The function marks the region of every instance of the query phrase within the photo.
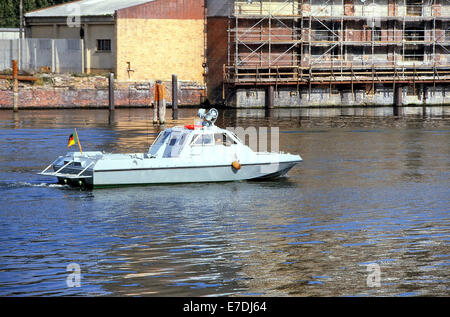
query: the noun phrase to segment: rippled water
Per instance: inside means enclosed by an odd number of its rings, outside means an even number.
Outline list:
[[[84,150],[104,150],[124,153],[145,151],[160,130],[151,124],[151,111],[131,109],[117,111],[112,118],[104,110],[26,111],[15,114],[9,111],[0,112],[0,296],[80,295],[85,296],[119,295],[156,296],[364,296],[368,295],[409,296],[448,296],[450,271],[450,121],[448,117],[336,116],[322,109],[319,116],[303,116],[292,110],[278,110],[273,113],[265,113],[258,110],[222,111],[217,125],[225,127],[235,126],[280,127],[280,150],[303,155],[304,162],[290,171],[287,177],[275,181],[153,186],[82,191],[55,184],[55,179],[35,175],[66,150],[67,138],[76,126]],[[69,288],[67,265],[77,263],[81,269],[80,287]],[[179,122],[168,121],[168,125],[192,123],[196,109],[182,109]],[[380,286],[371,287],[367,280],[373,273],[369,264],[376,264],[379,269]]]

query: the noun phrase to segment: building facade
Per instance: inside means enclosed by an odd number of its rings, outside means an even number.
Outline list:
[[[208,77],[209,97],[216,102],[221,102],[236,107],[256,107],[370,105],[442,104],[450,103],[448,84],[450,80],[450,1],[444,0],[264,0],[226,1],[226,6],[218,1],[210,0],[208,6],[208,39],[212,38],[210,32],[226,36],[226,40],[211,39],[219,45],[212,51],[210,42],[208,48],[209,72],[216,75]],[[223,74],[221,80],[217,73]]]
[[[214,104],[223,104],[234,107],[298,107],[307,106],[444,104],[449,103],[450,59],[450,0],[107,0],[82,0],[26,14],[26,35],[32,38],[70,38],[82,40],[84,47],[84,67],[87,73],[113,71],[120,81],[169,81],[172,74],[177,74],[180,81],[186,81],[207,88],[208,100]]]
[[[171,79],[172,74],[177,74],[180,81],[186,81],[201,85],[205,85],[205,9],[203,0],[82,0],[30,12],[25,15],[26,29],[26,38],[80,39],[84,47],[84,69],[88,73],[114,72],[119,81],[152,81],[159,80],[166,81]]]

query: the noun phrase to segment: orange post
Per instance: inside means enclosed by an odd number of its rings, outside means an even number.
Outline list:
[[[164,125],[165,124],[166,110],[166,103],[165,88],[164,84],[160,84],[159,87],[159,111],[158,109],[159,116],[159,120],[160,124]]]
[[[153,124],[157,124],[158,120],[158,109],[159,91],[159,84],[157,81],[155,84],[154,96],[153,111]]]
[[[13,111],[16,112],[18,111],[19,98],[18,81],[18,64],[17,60],[13,60],[12,62],[13,76]]]
[[[13,77],[16,78],[18,77],[18,64],[17,60],[12,60],[12,67],[13,73]]]
[[[165,124],[166,100],[165,102],[165,86],[160,82],[162,81],[157,81],[155,84],[154,108],[153,119],[153,123],[155,124],[159,121],[160,124]]]

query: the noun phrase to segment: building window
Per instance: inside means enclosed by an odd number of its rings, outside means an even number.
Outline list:
[[[417,29],[412,28],[414,29],[405,29],[405,40],[408,41],[423,41],[424,39],[424,30],[422,29]]]
[[[111,52],[111,40],[109,39],[98,39],[97,42],[97,51],[100,52]]]
[[[423,62],[424,60],[424,50],[423,48],[421,49],[406,49],[405,52],[404,57],[404,61],[405,61],[416,62],[414,61]]]
[[[446,23],[448,24],[444,25],[441,32],[444,33],[444,36],[438,37],[437,40],[449,42],[450,40],[450,23]]]
[[[406,0],[406,15],[409,16],[422,16],[423,0]]]
[[[380,41],[382,40],[381,29],[382,28],[375,27],[373,30],[373,41]]]

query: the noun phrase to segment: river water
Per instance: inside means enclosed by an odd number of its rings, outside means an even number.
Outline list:
[[[443,115],[396,116],[377,108],[369,115],[342,115],[329,108],[307,114],[287,109],[267,113],[259,110],[222,110],[216,125],[224,127],[280,127],[280,150],[301,155],[304,161],[289,172],[286,178],[269,181],[155,186],[105,189],[84,191],[56,184],[55,179],[36,175],[54,159],[67,151],[67,139],[76,127],[84,150],[102,150],[121,153],[146,151],[160,129],[153,126],[151,109],[122,109],[110,116],[106,110],[69,110],[0,112],[0,296],[350,296],[449,296],[450,289],[450,117]],[[181,109],[178,122],[168,121],[167,126],[193,123],[196,109]],[[79,279],[73,277],[72,265],[80,269]]]

